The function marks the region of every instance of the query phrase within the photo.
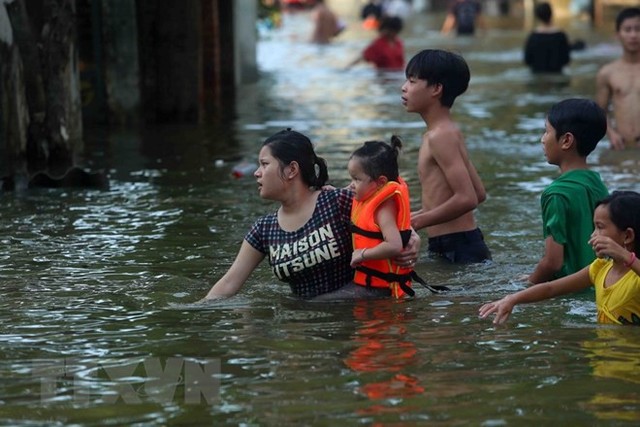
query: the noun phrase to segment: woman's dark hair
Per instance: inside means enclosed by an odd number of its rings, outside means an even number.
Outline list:
[[[298,164],[303,182],[312,188],[319,189],[327,183],[328,179],[328,172],[326,161],[322,158],[316,155],[312,144],[309,138],[300,133],[287,128],[267,138],[263,143],[263,147],[269,147],[274,158],[279,161],[282,177],[284,168],[294,161]]]
[[[600,140],[604,137],[607,127],[607,120],[605,111],[594,101],[587,99],[572,98],[561,101],[552,106],[547,116],[548,123],[555,129],[558,140],[563,134],[570,133],[575,137],[577,151],[581,156],[586,157],[593,151]]]
[[[385,176],[389,181],[398,181],[399,171],[397,158],[402,145],[401,139],[397,135],[392,135],[390,144],[382,141],[366,141],[363,146],[354,151],[350,158],[360,158],[363,171],[371,178],[376,179],[381,176]]]
[[[552,17],[552,10],[551,6],[548,2],[544,2],[536,5],[534,9],[534,13],[537,18],[542,22],[546,24],[550,24]]]
[[[601,205],[608,206],[610,218],[612,222],[618,229],[623,230],[630,228],[634,230],[635,237],[634,244],[634,251],[636,255],[640,257],[640,194],[634,191],[615,191],[607,197],[596,204],[596,207]]]

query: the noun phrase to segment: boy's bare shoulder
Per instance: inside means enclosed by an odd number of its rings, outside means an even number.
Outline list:
[[[622,65],[622,61],[621,59],[617,59],[602,66],[598,72],[598,76],[602,78],[611,76],[611,74],[616,73],[616,71],[620,69]]]
[[[438,145],[443,144],[450,145],[454,143],[462,143],[464,139],[460,130],[454,121],[448,121],[448,122],[440,124],[427,132],[426,137],[430,144]]]

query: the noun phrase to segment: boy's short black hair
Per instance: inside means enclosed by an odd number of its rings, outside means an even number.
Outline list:
[[[559,102],[551,107],[547,116],[548,123],[555,129],[558,140],[563,134],[570,133],[575,137],[577,151],[579,155],[586,157],[594,150],[598,143],[606,134],[607,126],[607,120],[605,111],[594,101],[587,99],[571,98]]]
[[[426,80],[428,85],[433,85],[438,84],[442,85],[442,93],[441,102],[443,106],[451,108],[456,98],[467,90],[470,78],[470,73],[468,65],[462,56],[448,51],[436,49],[426,49],[413,56],[407,65],[405,73],[407,78],[417,78],[422,80]]]
[[[546,24],[548,24],[551,22],[552,14],[552,10],[551,6],[548,2],[544,2],[536,5],[534,9],[534,13],[537,19]]]
[[[620,11],[616,18],[616,32],[618,32],[624,20],[640,16],[640,8],[636,7],[629,7],[631,8],[626,8]]]

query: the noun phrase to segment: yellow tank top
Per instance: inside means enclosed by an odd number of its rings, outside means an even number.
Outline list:
[[[599,323],[630,324],[640,325],[640,277],[634,271],[630,270],[615,283],[607,288],[604,287],[605,279],[614,264],[612,260],[597,259],[589,266],[589,276],[595,288],[597,311],[598,309],[597,319]]]

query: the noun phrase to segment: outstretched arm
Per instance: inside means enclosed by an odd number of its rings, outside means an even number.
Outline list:
[[[479,309],[479,316],[484,319],[495,312],[494,324],[500,324],[505,322],[509,317],[515,305],[519,304],[536,302],[552,298],[557,296],[575,292],[591,286],[589,275],[589,265],[581,270],[573,274],[553,281],[540,284],[512,294],[508,295],[500,300],[485,304]]]
[[[345,66],[345,69],[349,69],[354,66],[364,61],[364,57],[360,56],[354,59],[349,63]]]
[[[213,299],[229,297],[235,295],[258,265],[263,260],[265,255],[254,248],[246,241],[243,240],[241,247],[233,263],[227,272],[218,280],[205,297],[205,299]]]

